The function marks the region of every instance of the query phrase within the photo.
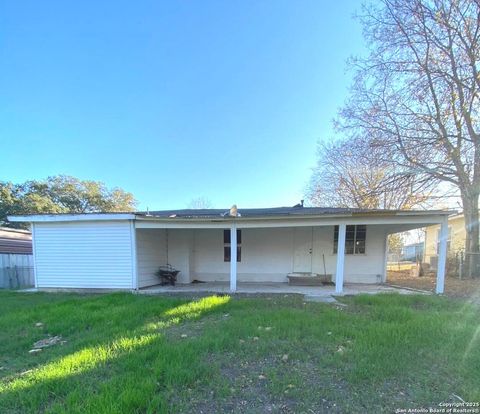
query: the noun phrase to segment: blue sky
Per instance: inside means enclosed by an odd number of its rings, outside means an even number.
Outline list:
[[[32,1],[3,0],[0,5],[0,141],[2,152],[0,179],[17,182],[62,174],[103,181],[109,186],[119,186],[135,194],[143,209],[184,208],[193,197],[208,197],[216,207],[228,207],[235,202],[241,207],[293,205],[301,199],[315,161],[316,141],[333,137],[331,120],[347,97],[351,76],[346,67],[346,59],[352,55],[365,53],[359,25],[352,17],[359,7],[359,0],[221,1]]]

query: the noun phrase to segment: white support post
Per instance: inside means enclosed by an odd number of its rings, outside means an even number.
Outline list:
[[[385,233],[384,255],[384,260],[383,267],[382,278],[381,282],[384,283],[388,282],[387,281],[387,276],[388,270],[387,272],[388,262],[388,246],[389,248],[388,237],[389,237],[388,233]]]
[[[231,225],[230,234],[230,290],[233,294],[237,288],[237,233],[236,224],[234,220]]]
[[[132,280],[132,290],[138,290],[139,286],[138,287],[138,282],[137,259],[137,253],[136,232],[135,221],[131,219],[130,224],[130,228],[131,250],[131,258]]]
[[[36,244],[35,227],[35,223],[31,223],[31,227],[32,247],[33,265],[34,283],[34,287],[38,289],[38,275],[37,271],[36,254]]]
[[[439,251],[437,270],[436,291],[437,294],[441,294],[444,293],[444,287],[446,267],[447,248],[448,228],[448,219],[449,218],[445,217],[441,224],[440,230]]]
[[[338,237],[337,254],[336,274],[335,279],[335,293],[339,294],[343,293],[344,269],[345,250],[346,230],[346,224],[340,224],[339,227]]]

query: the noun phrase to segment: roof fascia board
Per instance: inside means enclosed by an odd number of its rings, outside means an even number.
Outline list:
[[[457,213],[454,211],[430,210],[432,211],[404,211],[391,213],[389,212],[372,212],[333,214],[325,214],[285,215],[258,216],[234,217],[230,216],[218,217],[171,217],[137,215],[137,220],[145,220],[166,221],[170,222],[174,221],[197,222],[227,221],[228,222],[235,220],[239,222],[243,220],[290,220],[313,219],[322,219],[352,217],[376,217],[381,218],[386,217],[409,216],[428,216],[435,215],[448,216]]]
[[[403,224],[418,225],[415,227],[422,227],[441,223],[445,215],[439,214],[440,215],[419,216],[363,217],[331,217],[319,219],[303,218],[277,220],[253,220],[244,218],[235,220],[237,228],[264,228],[287,227],[318,226],[330,226],[340,224],[348,224],[385,225]],[[192,229],[196,228],[200,229],[215,228],[229,228],[232,220],[185,220],[171,219],[169,220],[136,220],[135,224],[136,228],[159,228],[182,229]]]
[[[457,210],[436,210],[414,211],[410,211],[406,210],[404,211],[400,211],[396,212],[397,217],[398,216],[409,216],[416,215],[420,216],[427,215],[437,215],[448,216],[452,215],[457,214]]]
[[[64,222],[87,221],[96,221],[129,220],[134,220],[136,216],[132,213],[108,214],[101,214],[90,213],[86,214],[57,214],[35,215],[9,216],[7,217],[10,222],[29,222],[33,223],[40,222]]]
[[[304,222],[309,223],[303,225],[314,225],[317,221],[321,226],[330,223],[348,220],[354,223],[360,223],[368,224],[373,220],[371,224],[396,223],[396,219],[402,219],[402,224],[406,218],[412,223],[414,218],[431,223],[441,223],[440,218],[453,213],[452,211],[432,211],[418,212],[406,211],[391,213],[357,213],[310,215],[252,217],[236,218],[232,217],[206,218],[159,217],[138,215],[134,213],[116,213],[110,214],[106,213],[68,214],[13,215],[7,217],[10,222],[57,222],[90,221],[134,220],[138,222],[163,223],[159,228],[186,228],[199,227],[202,223],[210,227],[228,227],[234,219],[241,227],[274,227],[290,223],[294,226]],[[150,227],[148,226],[140,226],[136,227]]]

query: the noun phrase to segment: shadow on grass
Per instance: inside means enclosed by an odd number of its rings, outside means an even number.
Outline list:
[[[165,400],[161,394],[174,384],[181,386],[190,383],[204,374],[207,368],[198,361],[195,353],[184,343],[180,342],[173,345],[164,338],[165,330],[188,320],[195,320],[227,304],[230,298],[226,296],[212,296],[195,301],[177,304],[163,309],[160,314],[145,313],[142,318],[143,324],[130,332],[117,332],[115,337],[50,361],[21,376],[4,381],[0,388],[0,404],[5,410],[13,412],[35,412],[44,410],[63,411],[100,411],[110,412],[153,408],[154,411],[165,409]]]
[[[275,298],[270,300],[244,299],[230,302],[225,296],[193,300],[125,295],[109,295],[99,298],[71,300],[72,305],[55,303],[52,307],[42,306],[41,319],[56,333],[71,332],[66,346],[46,350],[44,357],[51,353],[50,359],[29,374],[6,382],[0,400],[1,412],[169,412],[183,405],[188,413],[194,407],[220,412],[232,407],[243,408],[243,401],[253,402],[267,392],[267,402],[277,401],[291,381],[297,382],[298,396],[288,395],[290,407],[313,407],[326,396],[346,413],[360,402],[367,407],[363,412],[379,412],[378,407],[392,407],[391,397],[400,404],[446,400],[453,391],[464,399],[476,397],[480,359],[475,340],[467,359],[461,360],[478,326],[478,309],[445,299],[430,297],[409,297],[392,294],[344,298],[347,308],[322,304],[304,303],[301,299]],[[240,387],[239,376],[244,374],[249,393]],[[321,388],[317,377],[328,376]],[[283,354],[288,354],[288,361],[282,361]],[[257,377],[266,373],[267,380]],[[6,348],[0,341],[0,351]],[[230,394],[230,387],[235,387],[235,392]],[[304,388],[315,392],[300,392]],[[23,321],[36,321],[29,317]]]

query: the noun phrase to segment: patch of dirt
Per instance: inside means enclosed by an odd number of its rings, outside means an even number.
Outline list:
[[[230,318],[230,316],[227,312],[222,314],[217,314],[204,316],[199,319],[194,319],[186,321],[182,321],[180,324],[170,326],[164,331],[167,338],[175,340],[185,339],[198,337],[202,335],[204,330],[205,326],[224,322]]]
[[[54,337],[48,336],[50,337],[45,338],[34,343],[33,346],[34,349],[40,349],[52,346],[57,344],[58,343],[66,342],[62,340],[61,336],[52,336]]]
[[[171,395],[171,401],[179,414],[192,412],[201,414],[220,413],[337,413],[394,412],[398,407],[417,408],[414,398],[416,391],[425,385],[422,381],[409,381],[393,378],[382,383],[353,384],[347,379],[353,363],[344,357],[352,342],[348,340],[332,350],[327,348],[318,348],[305,359],[296,359],[294,355],[284,358],[285,355],[274,351],[284,343],[280,340],[272,345],[272,353],[266,356],[260,356],[251,353],[252,349],[246,348],[244,353],[228,352],[207,357],[206,364],[218,367],[222,382],[221,386],[201,379],[187,389],[187,395]],[[344,362],[340,368],[327,363],[323,359],[324,353],[333,353]]]
[[[409,271],[395,271],[389,270],[387,277],[387,283],[393,285],[416,289],[425,290],[434,292],[436,284],[436,277],[431,275],[423,276],[422,277],[412,276]],[[445,294],[448,296],[462,298],[478,298],[480,295],[480,278],[472,279],[460,279],[453,277],[446,277],[445,282]]]
[[[61,336],[51,336],[49,335],[48,337],[35,342],[33,345],[32,349],[29,350],[29,353],[32,355],[38,354],[40,352],[45,348],[47,348],[58,344],[62,345],[66,343],[64,339],[63,341]]]
[[[319,370],[319,361],[310,360],[306,361],[293,360],[284,354],[272,354],[267,357],[251,360],[244,357],[240,358],[238,353],[225,353],[220,357],[210,358],[206,363],[218,365],[227,390],[225,395],[215,395],[214,391],[205,388],[200,384],[192,390],[192,395],[184,412],[207,413],[217,412],[232,413],[296,413],[300,412],[313,413],[321,412],[336,413],[343,412],[331,399],[332,389],[348,392],[346,383],[335,376],[334,372],[328,373]],[[294,382],[298,376],[302,376],[300,384]]]

